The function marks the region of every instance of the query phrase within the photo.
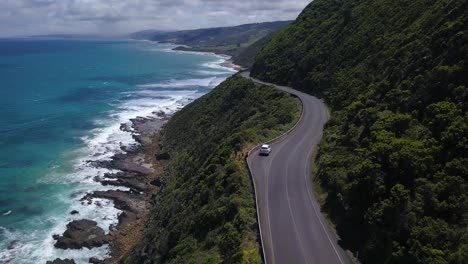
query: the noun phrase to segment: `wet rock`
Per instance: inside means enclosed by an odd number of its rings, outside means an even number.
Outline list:
[[[76,210],[74,210],[69,213],[72,215],[76,215],[80,213]]]
[[[87,160],[87,163],[91,166],[97,168],[103,168],[112,169],[112,161],[106,160],[99,160],[95,161],[91,160]]]
[[[74,260],[72,259],[65,259],[63,260],[58,258],[53,261],[47,261],[46,264],[76,264]]]
[[[131,120],[132,124],[132,126],[136,132],[143,134],[152,134],[160,130],[163,126],[165,122],[166,121],[159,119],[161,118],[143,118],[139,117]]]
[[[114,190],[109,190],[107,191],[96,191],[83,197],[81,201],[90,201],[94,198],[97,198],[113,200],[116,208],[121,210],[135,212],[141,212],[144,208],[144,197],[138,193],[124,191]]]
[[[163,111],[156,111],[152,113],[161,118],[166,118],[167,116],[165,112]]]
[[[142,145],[150,144],[152,140],[147,137],[142,135],[132,135],[132,138],[137,142]]]
[[[127,124],[124,123],[120,125],[120,130],[126,132],[131,132],[129,133],[133,132],[131,126]]]
[[[116,173],[108,173],[104,174],[104,178],[114,179],[123,178],[134,178],[138,177],[138,175],[134,173],[124,172],[118,172]]]
[[[143,192],[147,189],[145,184],[137,179],[131,178],[117,178],[117,180],[105,180],[99,181],[105,186],[109,185],[114,186],[120,186],[127,187],[131,189],[136,192]]]
[[[83,191],[79,191],[72,193],[70,196],[70,198],[76,198],[83,195],[84,194],[86,193]]]
[[[95,247],[99,247],[107,243],[108,243],[108,237],[102,228],[98,227],[96,222],[90,220],[84,219],[82,220],[77,220],[67,224],[67,229],[62,236],[54,235],[53,238],[58,241],[55,243],[55,247],[63,249],[80,249],[84,247],[91,249]]]
[[[101,264],[105,262],[104,261],[94,257],[92,257],[89,259],[89,263],[97,264]]]
[[[152,173],[152,170],[145,167],[141,165],[125,160],[113,160],[111,168],[112,168],[126,172],[136,173],[142,175],[147,175]]]
[[[19,245],[19,241],[18,240],[14,240],[10,242],[7,247],[8,250],[12,250],[12,249],[16,248],[17,245]]]

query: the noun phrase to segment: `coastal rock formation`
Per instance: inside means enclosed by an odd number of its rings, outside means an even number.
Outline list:
[[[114,158],[114,162],[113,160],[112,163],[111,168],[119,170],[126,172],[135,173],[142,175],[147,175],[153,172],[152,171],[152,170],[140,165],[127,160],[128,159],[118,159]]]
[[[135,178],[136,177],[130,178],[123,177],[121,178],[116,178],[116,180],[104,180],[100,181],[102,185],[107,186],[107,185],[116,186],[121,186],[130,188],[132,191],[137,192],[142,192],[146,191],[147,188],[145,183],[140,180]]]
[[[104,261],[94,257],[93,257],[89,259],[89,263],[95,264],[99,264],[104,263]]]
[[[63,259],[63,260],[58,258],[52,261],[47,261],[46,264],[75,264],[75,261],[72,259]]]
[[[141,195],[136,193],[124,191],[114,190],[110,190],[106,191],[96,191],[83,197],[82,201],[89,201],[94,198],[106,199],[114,201],[115,207],[120,210],[133,212],[136,213],[141,212],[145,208],[144,203],[144,197]]]
[[[81,220],[76,220],[67,224],[67,229],[62,236],[54,235],[53,238],[58,241],[55,243],[55,247],[63,249],[81,249],[85,247],[90,249],[95,247],[99,247],[107,243],[109,239],[102,228],[98,227],[96,222],[90,220],[85,219]]]
[[[122,124],[120,129],[131,133],[135,140],[139,143],[128,147],[121,147],[123,153],[116,154],[109,160],[87,160],[88,165],[98,168],[105,168],[113,171],[100,176],[95,176],[94,180],[105,186],[128,187],[129,191],[119,190],[95,191],[88,193],[78,193],[84,195],[80,200],[84,204],[95,204],[99,207],[99,201],[94,203],[94,199],[104,199],[113,201],[114,207],[122,211],[118,216],[118,222],[109,227],[110,231],[108,235],[104,235],[103,230],[96,226],[95,222],[81,219],[79,223],[71,222],[63,236],[53,236],[57,240],[56,247],[63,248],[78,248],[96,246],[109,243],[112,250],[111,255],[112,259],[118,259],[123,253],[128,251],[136,242],[140,240],[149,210],[152,194],[157,190],[156,185],[151,184],[161,172],[161,162],[156,158],[160,153],[159,134],[156,134],[166,122],[168,117],[165,113],[159,112],[154,114],[161,118],[140,118],[132,119],[130,124]],[[90,258],[88,263],[115,263],[108,260],[100,260],[96,258]],[[163,154],[161,160],[168,160],[169,156]]]

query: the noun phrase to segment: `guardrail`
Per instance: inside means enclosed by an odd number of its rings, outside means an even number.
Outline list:
[[[253,185],[254,192],[256,203],[256,211],[258,226],[260,235],[261,249],[264,263],[266,264],[268,263],[266,257],[262,234],[261,223],[259,212],[259,207],[256,186],[255,181],[251,167],[248,160],[252,152],[259,148],[263,144],[271,144],[281,140],[295,130],[297,126],[301,123],[304,115],[304,104],[302,100],[298,95],[284,91],[285,92],[290,94],[299,99],[301,103],[301,114],[298,120],[295,125],[286,132],[279,136],[275,138],[264,143],[258,145],[251,149],[247,154],[245,159]],[[254,82],[258,84],[276,86],[273,84],[269,84],[264,82],[258,81],[252,78],[249,78]]]

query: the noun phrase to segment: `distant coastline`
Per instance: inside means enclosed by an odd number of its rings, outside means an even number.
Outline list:
[[[236,70],[245,70],[246,68],[239,65],[235,64],[232,58],[232,56],[222,52],[219,52],[207,49],[206,50],[202,49],[193,48],[189,46],[183,45],[178,45],[172,50],[176,51],[187,52],[193,52],[207,54],[217,55],[222,56],[227,58],[226,61],[220,64],[222,66]],[[171,43],[166,43],[169,44],[173,44]]]

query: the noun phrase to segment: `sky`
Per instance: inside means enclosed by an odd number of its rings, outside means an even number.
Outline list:
[[[109,36],[114,35],[119,35],[147,29],[170,30],[204,28],[208,27],[231,26],[249,23],[295,19],[300,12],[311,0],[0,0],[0,37],[7,37],[52,34],[96,34]]]

